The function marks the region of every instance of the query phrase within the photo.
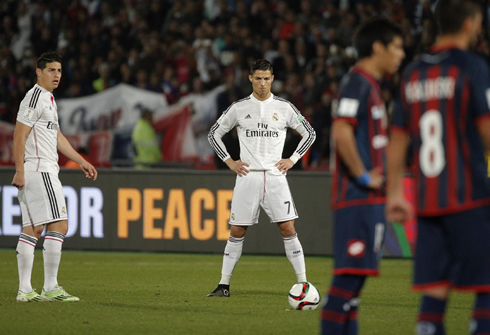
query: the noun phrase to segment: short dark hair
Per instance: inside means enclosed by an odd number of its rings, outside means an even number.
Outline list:
[[[451,34],[459,32],[462,28],[465,20],[468,18],[473,17],[483,10],[482,9],[480,4],[477,0],[440,0],[435,11],[435,17],[441,34]]]
[[[251,64],[250,69],[250,74],[254,74],[253,73],[258,70],[265,71],[269,70],[273,75],[273,69],[272,64],[268,61],[264,59],[257,59]]]
[[[363,23],[356,31],[353,39],[354,41],[354,46],[358,54],[358,58],[370,57],[372,54],[372,49],[374,42],[379,41],[385,46],[388,46],[397,36],[401,37],[404,33],[398,25],[383,17],[376,17]]]
[[[61,55],[56,52],[47,52],[43,54],[38,58],[37,62],[36,67],[42,70],[45,68],[47,63],[57,62],[61,64],[62,60],[62,59]]]

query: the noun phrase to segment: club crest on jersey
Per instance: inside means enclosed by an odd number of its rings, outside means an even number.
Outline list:
[[[231,220],[235,220],[235,214],[233,213],[231,213]]]
[[[274,113],[272,117],[272,118],[274,121],[278,121],[279,119],[279,117],[277,113]]]
[[[63,215],[66,214],[66,210],[65,206],[63,206],[61,212]]]

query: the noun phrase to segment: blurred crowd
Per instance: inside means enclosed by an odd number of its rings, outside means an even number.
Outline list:
[[[317,133],[317,140],[308,158],[310,167],[325,165],[328,160],[332,102],[337,91],[340,78],[355,63],[356,53],[352,45],[352,36],[358,24],[375,15],[383,15],[397,22],[403,28],[406,57],[403,66],[429,47],[435,38],[436,27],[432,17],[432,0],[192,0],[2,0],[0,6],[0,120],[14,123],[19,103],[35,82],[35,61],[42,52],[57,50],[63,57],[63,79],[55,94],[58,99],[90,95],[121,83],[164,94],[170,105],[189,93],[203,93],[219,85],[225,84],[226,90],[217,97],[217,117],[232,102],[252,92],[248,76],[249,63],[258,58],[265,58],[273,64],[275,77],[272,92],[289,100],[307,117]],[[385,102],[389,111],[400,75],[396,75],[382,83]],[[488,59],[490,53],[486,28],[476,50]],[[485,29],[490,21],[485,18]]]

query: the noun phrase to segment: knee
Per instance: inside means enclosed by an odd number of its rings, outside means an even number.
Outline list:
[[[288,221],[279,224],[279,228],[281,235],[285,237],[287,236],[291,236],[295,234],[296,234],[295,228],[294,225],[294,221]]]
[[[247,229],[247,227],[239,226],[232,226],[230,232],[230,236],[234,237],[235,238],[241,238],[245,236]]]
[[[39,226],[33,227],[33,234],[35,238],[39,239],[41,236],[44,229],[44,226],[43,225]]]

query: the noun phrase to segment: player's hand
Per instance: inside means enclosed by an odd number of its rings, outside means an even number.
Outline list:
[[[235,161],[231,159],[230,159],[226,161],[225,162],[231,170],[238,174],[240,177],[247,175],[249,171],[247,168],[248,166],[249,168],[249,164],[245,163],[240,160]]]
[[[401,223],[405,221],[409,220],[412,215],[412,208],[410,204],[402,194],[398,196],[392,196],[388,197],[386,207],[386,217],[388,221]]]
[[[24,188],[25,184],[25,180],[24,173],[22,172],[16,172],[11,183],[11,185],[12,185],[18,188],[18,190],[22,190]]]
[[[368,186],[370,188],[374,189],[378,189],[382,187],[384,183],[385,179],[381,168],[377,167],[369,171],[369,174],[371,178],[371,180]]]
[[[284,174],[286,174],[286,172],[294,166],[294,162],[290,159],[289,158],[285,159],[282,159],[277,163],[275,165],[278,169],[278,170]]]
[[[86,178],[91,179],[95,181],[97,178],[98,173],[93,165],[84,160],[81,164],[79,164],[81,169],[85,174]]]

